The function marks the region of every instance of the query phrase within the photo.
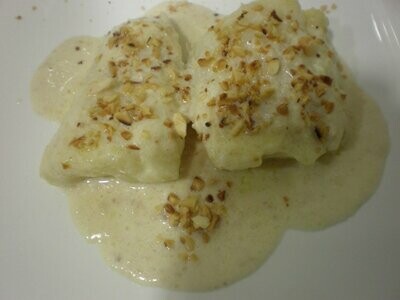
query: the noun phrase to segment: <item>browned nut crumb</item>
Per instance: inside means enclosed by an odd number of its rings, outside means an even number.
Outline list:
[[[175,241],[170,239],[165,239],[163,243],[165,247],[169,249],[173,249],[175,245]]]
[[[192,182],[190,190],[191,189],[193,191],[200,191],[204,188],[205,184],[204,180],[201,178],[197,176],[195,177],[194,178]]]
[[[281,22],[282,22],[282,20],[277,14],[275,10],[273,10],[271,14],[271,17],[275,19],[276,21]]]
[[[167,199],[169,203],[173,205],[177,205],[180,201],[180,199],[176,194],[172,193],[169,194]]]
[[[133,123],[133,119],[127,111],[121,111],[123,112],[118,112],[114,114],[114,116],[117,120],[123,124],[128,126],[132,124]]]
[[[277,111],[280,115],[287,116],[289,113],[288,104],[284,103],[282,104],[281,104],[277,107]]]
[[[140,150],[140,147],[136,146],[138,145],[132,144],[130,145],[128,145],[127,148],[131,150]]]
[[[126,140],[129,141],[132,137],[133,136],[131,132],[127,131],[122,131],[121,133],[121,137]]]
[[[111,76],[114,78],[116,77],[118,72],[118,68],[115,62],[113,61],[109,61],[108,65]]]
[[[333,112],[335,105],[333,102],[326,101],[322,101],[322,104],[326,112],[329,114]]]
[[[165,204],[164,206],[164,210],[169,214],[174,214],[175,212],[175,211],[174,207],[170,204]]]
[[[187,123],[185,118],[182,114],[178,113],[175,113],[173,116],[173,120],[172,120],[174,128],[176,132],[181,138],[185,138],[186,137]]]
[[[173,122],[169,119],[168,119],[163,122],[164,126],[166,126],[168,128],[172,128],[173,126]]]
[[[205,216],[198,215],[194,217],[193,216],[192,220],[194,228],[197,229],[201,228],[202,229],[206,229],[208,228],[210,224],[210,220],[209,218]]]
[[[67,162],[65,162],[61,164],[63,169],[66,170],[70,168],[71,167],[69,163]]]
[[[217,195],[217,196],[220,201],[224,201],[226,196],[226,191],[224,190],[220,191],[219,192]]]
[[[208,195],[207,195],[205,200],[207,201],[205,202],[212,203],[214,201],[214,197],[210,194]]]
[[[279,59],[275,58],[267,62],[267,73],[270,75],[275,75],[279,73],[280,67],[280,63]]]

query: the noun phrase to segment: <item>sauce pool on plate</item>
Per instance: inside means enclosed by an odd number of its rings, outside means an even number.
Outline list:
[[[348,73],[343,69],[342,89],[346,91],[346,102],[343,113],[349,116],[339,150],[329,152],[310,165],[304,165],[288,158],[268,158],[258,168],[230,171],[217,169],[210,159],[205,145],[192,128],[185,130],[184,148],[181,159],[178,179],[159,183],[142,183],[126,181],[118,177],[85,178],[64,185],[75,224],[86,239],[98,246],[107,265],[133,280],[142,284],[171,289],[201,291],[218,288],[232,283],[255,271],[271,254],[287,229],[316,230],[325,228],[351,217],[373,193],[378,185],[382,174],[389,145],[386,123],[377,105],[359,89]],[[35,110],[49,119],[65,122],[88,82],[87,74],[94,70],[104,38],[79,37],[70,39],[58,47],[39,68],[32,82],[32,98]],[[166,15],[178,30],[181,40],[183,73],[204,34],[222,17],[203,7],[189,3],[173,4],[165,3],[149,12],[148,16]],[[75,167],[72,161],[60,161],[58,173]],[[173,120],[167,125],[174,129]],[[275,21],[282,19],[275,13]],[[180,112],[185,115],[185,108]]]

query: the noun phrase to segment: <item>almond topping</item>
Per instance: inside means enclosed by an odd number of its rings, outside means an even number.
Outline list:
[[[167,214],[174,214],[175,212],[175,211],[174,207],[170,204],[169,205],[168,203],[164,205],[164,209]]]
[[[173,205],[177,205],[180,201],[180,199],[176,194],[172,193],[169,194],[167,199],[169,203]]]
[[[69,169],[71,167],[69,163],[68,162],[64,162],[63,164],[62,162],[62,168],[65,170]]]
[[[133,122],[133,120],[130,114],[126,111],[122,111],[114,114],[114,116],[117,120],[123,124],[128,126],[132,124]]]
[[[197,60],[199,66],[202,67],[208,67],[211,63],[213,59],[211,58],[200,58],[199,60],[198,58],[198,62]]]
[[[218,192],[217,196],[220,201],[224,201],[225,200],[226,192],[227,191],[222,190],[224,191],[219,191],[219,194]]]
[[[277,107],[277,111],[280,115],[287,116],[289,113],[288,104],[284,103],[282,104],[281,104]]]
[[[175,241],[170,239],[165,239],[163,243],[165,247],[169,249],[173,249],[175,245]]]
[[[109,61],[108,65],[111,76],[114,78],[117,76],[118,68],[115,62],[113,61]]]
[[[267,63],[267,71],[269,75],[274,75],[278,74],[278,73],[280,69],[280,63],[279,59],[276,58],[271,60]]]
[[[194,228],[200,228],[205,229],[209,227],[210,223],[210,219],[206,217],[198,215],[192,218]]]
[[[204,188],[205,184],[204,180],[201,178],[197,176],[193,179],[191,186],[191,190],[194,191],[200,191]]]
[[[275,10],[274,9],[271,13],[271,17],[275,19],[276,21],[281,22],[282,22],[282,20],[277,14]]]
[[[322,104],[324,107],[325,111],[329,114],[333,112],[335,105],[333,102],[325,101],[323,101]]]
[[[194,211],[197,205],[198,199],[199,198],[192,196],[190,196],[184,200],[180,202],[180,207],[184,207],[190,209],[192,211]]]
[[[186,137],[187,125],[186,120],[183,115],[179,113],[175,113],[173,116],[173,122],[174,128],[176,132],[181,138],[185,138]]]
[[[126,140],[129,141],[132,137],[132,133],[128,131],[125,131],[121,132],[121,137]]]
[[[138,145],[130,144],[132,145],[128,145],[127,148],[131,150],[140,150],[140,147],[136,146]]]

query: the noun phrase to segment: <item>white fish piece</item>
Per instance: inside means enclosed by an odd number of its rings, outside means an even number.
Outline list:
[[[178,34],[167,17],[163,15],[155,17],[147,17],[127,22],[111,31],[104,39],[100,52],[87,75],[84,88],[79,92],[73,105],[62,122],[58,131],[46,150],[42,160],[41,175],[52,184],[64,186],[87,178],[108,176],[133,182],[162,182],[176,180],[179,176],[180,160],[184,145],[184,139],[177,134],[173,127],[167,125],[177,111],[182,100],[179,90],[179,75],[183,68],[181,47]],[[175,78],[171,78],[170,73],[179,74]]]
[[[293,158],[303,164],[312,164],[325,153],[338,150],[345,131],[347,118],[344,108],[346,101],[350,101],[341,88],[343,80],[340,64],[328,41],[327,32],[327,20],[323,13],[317,10],[302,11],[300,6],[296,0],[257,1],[243,6],[232,14],[223,18],[211,27],[194,49],[195,54],[189,64],[193,78],[192,99],[189,115],[194,128],[203,139],[209,157],[218,168],[230,170],[246,169],[260,166],[265,158]]]

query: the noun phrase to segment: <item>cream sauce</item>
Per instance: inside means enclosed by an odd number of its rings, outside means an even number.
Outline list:
[[[244,171],[230,172],[216,170],[209,161],[202,145],[189,138],[182,162],[181,178],[175,182],[154,185],[148,184],[129,184],[111,179],[91,180],[79,184],[67,190],[74,222],[87,240],[98,245],[108,265],[133,280],[143,284],[178,290],[206,290],[224,286],[242,278],[257,269],[272,252],[287,229],[315,230],[328,227],[351,216],[374,192],[381,177],[388,148],[388,136],[386,124],[378,107],[349,80],[347,88],[352,105],[347,108],[352,117],[343,145],[339,153],[325,156],[311,167],[302,166],[291,160],[267,160],[261,168]],[[224,202],[227,212],[208,243],[203,243],[200,236],[195,235],[197,261],[184,262],[179,255],[185,252],[178,238],[184,234],[180,229],[170,227],[159,208],[166,202],[167,195],[172,192],[184,197],[191,194],[189,187],[194,176],[201,176],[207,183],[201,195],[214,194],[223,189],[227,189],[227,196]],[[84,71],[75,61],[79,58],[74,48],[78,40],[87,50],[86,60],[92,59],[97,40],[90,38],[78,38],[66,42],[57,49],[39,70],[33,81],[32,93],[35,110],[52,119],[59,119],[68,107],[80,85]],[[174,249],[167,249],[162,242],[166,239],[176,240]],[[227,188],[227,181],[232,182],[232,188]]]
[[[209,161],[201,144],[196,144],[194,149],[186,149],[181,179],[175,182],[161,185],[135,185],[109,180],[85,182],[68,191],[71,208],[77,226],[88,240],[98,243],[106,262],[116,270],[141,283],[172,289],[189,290],[208,290],[231,283],[255,271],[273,251],[285,230],[290,228],[309,230],[322,229],[348,218],[371,196],[380,180],[388,147],[387,129],[381,113],[375,104],[354,86],[354,117],[343,148],[337,155],[325,156],[312,167],[306,167],[292,161],[267,161],[261,168],[231,173],[216,170]],[[165,203],[168,193],[173,192],[183,197],[189,194],[189,187],[193,176],[200,176],[207,182],[217,179],[217,184],[206,187],[205,194],[212,193],[224,188],[224,183],[230,180],[233,184],[224,203],[228,211],[208,244],[202,243],[199,236],[195,236],[199,261],[186,263],[178,255],[185,250],[177,242],[175,249],[168,250],[163,244],[163,239],[173,239],[177,241],[184,232],[168,226],[157,208]]]
[[[39,114],[50,120],[56,121],[60,121],[71,105],[90,67],[92,66],[100,44],[100,39],[92,37],[75,37],[67,40],[57,47],[42,64],[37,71],[31,83],[31,97],[34,110]]]

